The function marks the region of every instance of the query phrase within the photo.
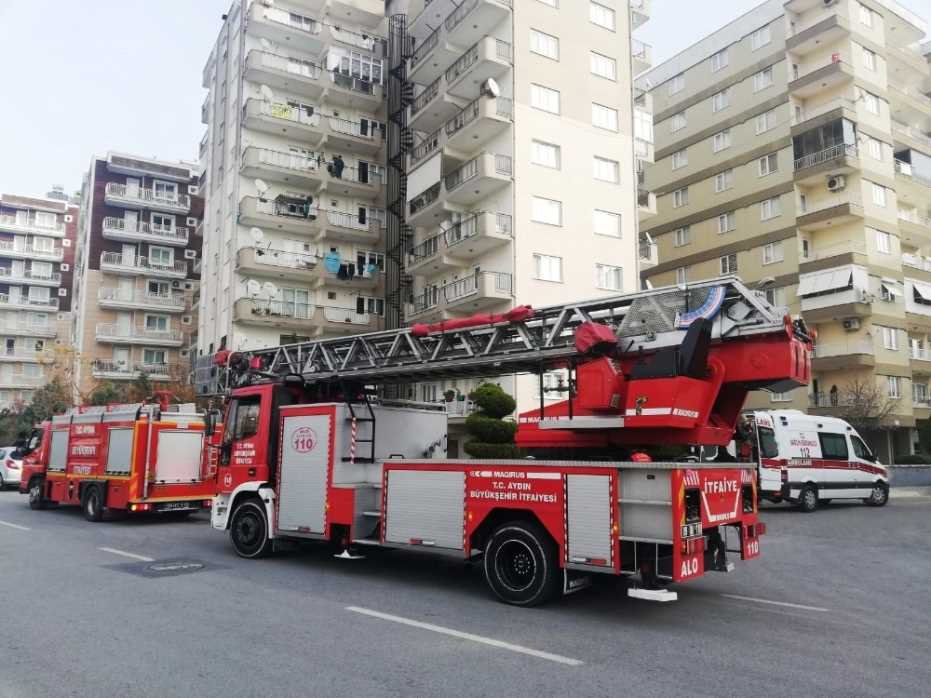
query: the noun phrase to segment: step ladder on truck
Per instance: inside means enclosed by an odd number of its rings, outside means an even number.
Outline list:
[[[26,441],[20,492],[28,494],[30,507],[41,510],[52,504],[81,506],[86,520],[101,521],[106,511],[134,513],[149,512],[184,515],[209,507],[216,492],[216,449],[206,448],[210,438],[219,440],[219,433],[209,438],[205,432],[204,414],[196,410],[194,404],[172,405],[168,393],[158,393],[155,400],[147,403],[76,407],[37,426]]]
[[[249,352],[224,352],[216,356],[218,379],[228,391],[218,466],[218,491],[211,514],[213,528],[228,530],[237,554],[253,559],[271,552],[279,541],[330,540],[351,556],[369,546],[428,550],[482,560],[486,581],[499,600],[529,606],[582,587],[593,573],[638,577],[630,595],[665,601],[677,596],[664,585],[700,578],[706,570],[730,571],[729,553],[748,559],[758,556],[764,527],[757,516],[753,463],[652,462],[643,454],[664,444],[725,446],[730,441],[748,390],[786,390],[809,382],[811,340],[802,323],[781,315],[735,277],[723,277],[712,281],[538,309],[520,307],[501,315],[484,315],[361,335],[316,340]],[[411,382],[543,372],[565,368],[570,376],[567,399],[519,414],[516,441],[533,459],[455,460],[442,457],[447,418],[443,409],[370,397],[382,386]]]

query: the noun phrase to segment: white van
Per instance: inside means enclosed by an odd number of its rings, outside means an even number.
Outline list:
[[[888,469],[882,465],[853,427],[842,419],[806,414],[798,410],[753,411],[748,416],[755,439],[754,457],[758,464],[758,485],[761,497],[776,502],[787,500],[797,504],[802,511],[810,512],[834,499],[860,499],[871,506],[883,506],[888,501]]]

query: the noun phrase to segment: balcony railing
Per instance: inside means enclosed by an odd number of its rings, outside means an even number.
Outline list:
[[[325,306],[323,310],[324,318],[329,322],[340,323],[344,323],[356,325],[369,325],[371,322],[371,315],[367,313],[359,313],[354,309],[341,307]]]
[[[331,33],[334,39],[337,41],[358,47],[373,52],[376,48],[376,39],[372,36],[345,29],[340,27],[331,26]]]
[[[62,281],[60,272],[40,273],[25,269],[18,271],[13,268],[7,267],[0,267],[0,281],[5,280],[12,282],[17,281],[30,282],[28,281],[43,282],[58,284]]]
[[[902,265],[908,267],[926,271],[931,271],[931,258],[923,257],[923,256],[904,253],[902,256]]]
[[[447,32],[451,31],[457,27],[469,14],[478,4],[479,0],[465,0],[452,12],[446,18],[444,24]],[[512,7],[512,0],[497,0],[497,2],[508,7]]]
[[[482,156],[480,155],[446,176],[444,182],[447,191],[451,191],[479,175],[481,169],[480,165]],[[495,155],[495,171],[499,174],[509,176],[512,174],[512,160],[510,156],[500,155]]]
[[[300,15],[294,14],[289,11],[268,6],[264,8],[263,13],[264,19],[269,22],[282,25],[302,32],[312,36],[320,34],[322,30],[322,25],[315,20]]]
[[[409,205],[411,215],[425,208],[438,200],[441,192],[441,184],[438,182],[411,200]]]
[[[332,172],[331,175],[336,179],[340,179],[346,181],[370,185],[377,187],[382,186],[383,178],[381,172],[373,172],[370,168],[365,170],[360,170],[354,167],[344,167],[338,178]]]
[[[155,237],[168,242],[187,243],[189,239],[189,229],[185,227],[176,227],[170,228],[145,222],[138,222],[127,224],[125,219],[114,217],[105,217],[102,222],[103,230],[123,234]]]
[[[895,162],[895,171],[922,185],[931,187],[931,178],[927,178],[921,175],[916,173],[910,163],[896,159]]]
[[[65,234],[65,223],[56,221],[52,226],[41,225],[37,223],[35,219],[23,221],[15,216],[5,215],[0,215],[0,228],[13,232],[29,233],[39,235],[52,235],[59,236]]]
[[[275,300],[262,300],[253,298],[244,299],[250,308],[251,315],[260,317],[292,319],[297,320],[311,320],[314,316],[317,307],[315,304],[291,302]]]
[[[805,216],[814,214],[848,204],[852,207],[857,207],[862,208],[862,200],[853,194],[841,194],[830,196],[811,205],[807,205],[803,208],[799,207],[798,216]]]
[[[125,256],[119,252],[103,252],[101,255],[101,266],[120,267],[126,269],[130,269],[155,273],[168,273],[187,274],[187,262],[182,260],[175,261],[170,264],[163,264],[156,261],[150,261],[145,257]]]
[[[331,73],[331,81],[336,85],[341,88],[367,95],[375,95],[375,87],[377,83],[333,70]]]
[[[106,196],[135,203],[150,204],[188,209],[190,208],[190,197],[185,194],[163,195],[152,189],[138,187],[130,188],[123,184],[112,182],[106,184],[105,192]]]
[[[263,248],[264,249],[256,249],[255,264],[260,265],[272,266],[300,270],[309,270],[314,268],[322,258],[314,253],[301,253],[289,251]]]
[[[327,210],[326,212],[328,223],[334,226],[363,231],[375,231],[381,227],[381,221],[378,217],[369,215],[363,221],[358,215],[335,210]]]
[[[448,139],[479,118],[482,113],[481,104],[487,97],[482,96],[474,100],[463,108],[460,112],[450,119],[444,125],[423,138],[411,151],[411,165],[419,162],[437,150],[441,146],[443,131]],[[508,119],[512,117],[513,104],[511,99],[499,97],[495,98],[497,115]]]
[[[57,310],[59,307],[59,298],[36,299],[25,296],[11,297],[11,295],[6,293],[0,293],[0,306],[12,306],[17,307],[22,306],[26,306],[30,309],[49,311]]]
[[[185,308],[185,302],[182,297],[169,294],[153,294],[136,291],[128,291],[117,288],[111,288],[103,287],[98,290],[98,301],[108,302],[129,303],[144,306],[181,309]]]
[[[872,342],[867,340],[850,340],[852,341],[820,344],[815,343],[813,354],[813,358],[821,358],[859,354],[874,354],[874,347]]]
[[[438,27],[416,48],[411,57],[411,67],[413,68],[437,46],[441,29]]]
[[[834,257],[843,254],[855,253],[860,254],[866,254],[867,250],[865,242],[861,241],[848,241],[827,245],[814,245],[807,257],[801,257],[801,263],[808,262]]]
[[[916,89],[903,86],[890,82],[889,87],[900,94],[916,100],[931,108],[931,98]]]
[[[453,302],[475,294],[481,287],[482,276],[493,277],[495,284],[495,290],[504,293],[512,293],[512,274],[501,272],[480,271],[468,277],[451,282],[441,287],[441,291],[446,302]]]
[[[927,361],[931,361],[931,349],[920,347],[912,346],[910,349],[910,358],[916,360]]]
[[[157,364],[135,363],[107,360],[94,360],[92,364],[92,372],[96,375],[102,374],[113,375],[125,375],[127,379],[143,373],[150,377],[159,378],[170,378],[177,370],[177,366],[170,364]]]
[[[380,141],[382,139],[380,129],[374,128],[370,122],[367,129],[364,133],[362,123],[336,117],[330,116],[328,120],[330,128],[333,132],[360,138]]]
[[[850,407],[855,406],[855,400],[847,396],[841,395],[837,392],[830,392],[823,392],[813,393],[809,396],[811,407],[827,408]]]
[[[317,113],[309,114],[302,108],[284,103],[274,103],[266,101],[260,101],[260,113],[265,116],[280,120],[308,126],[317,126],[320,121],[320,115]],[[249,100],[250,102],[259,100]]]
[[[414,100],[411,105],[410,110],[411,115],[417,114],[439,94],[439,90],[441,79],[438,78],[423,90]]]
[[[263,165],[302,172],[318,170],[320,166],[321,162],[318,158],[306,156],[301,154],[256,147],[251,145],[245,152],[252,151],[256,153],[258,162]]]
[[[912,210],[898,209],[898,218],[899,220],[931,228],[931,217],[925,216],[920,213],[916,210]]]
[[[800,114],[792,116],[792,124],[799,124],[839,108],[846,108],[855,111],[857,106],[855,102],[849,99],[843,98],[837,98],[816,106],[803,106]]]
[[[155,342],[175,342],[182,341],[183,337],[181,332],[174,330],[156,331],[142,328],[121,326],[114,323],[98,323],[95,328],[95,333],[98,338],[111,338],[131,340],[147,340]]]
[[[34,247],[29,248],[19,239],[13,240],[0,240],[0,254],[5,253],[15,253],[25,256],[30,256],[41,259],[48,259],[56,261],[60,261],[64,255],[63,248],[54,246],[48,247]]]
[[[931,136],[918,129],[894,120],[892,122],[894,132],[900,133],[907,137],[914,139],[931,148]]]
[[[259,62],[261,67],[296,76],[315,80],[319,79],[322,73],[322,67],[317,64],[270,53],[253,49],[247,57],[247,63]],[[256,55],[256,59],[251,58]]]
[[[444,74],[448,85],[456,80],[465,73],[479,60],[482,41],[479,41],[470,48],[451,65]],[[511,44],[499,39],[495,39],[496,49],[496,57],[501,60],[511,63],[513,57]]]
[[[841,157],[848,157],[857,158],[857,145],[842,143],[831,146],[820,151],[808,154],[796,159],[794,163],[794,170],[796,171],[831,161]]]
[[[651,62],[652,47],[648,44],[636,39],[631,39],[631,54],[633,58],[642,62],[649,63]]]
[[[408,257],[408,263],[413,264],[436,255],[443,249],[450,249],[463,242],[475,237],[483,232],[483,223],[486,219],[487,212],[482,211],[471,214],[467,217],[450,225],[439,233],[428,238],[412,248]],[[495,234],[512,236],[512,218],[509,214],[497,213],[495,219]]]

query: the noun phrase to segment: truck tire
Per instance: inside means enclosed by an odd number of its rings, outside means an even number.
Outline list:
[[[30,509],[35,510],[43,510],[47,508],[48,502],[44,494],[44,479],[36,477],[32,479],[29,485],[28,498]]]
[[[556,547],[549,536],[537,524],[525,521],[504,523],[494,531],[486,545],[483,564],[486,581],[493,593],[504,603],[521,606],[532,606],[544,603],[559,593],[561,589],[561,571],[558,564]]]
[[[810,483],[803,486],[800,493],[798,503],[799,508],[802,512],[811,513],[817,510],[819,501],[816,487]]]
[[[872,490],[870,497],[864,499],[863,502],[870,506],[880,507],[885,505],[888,501],[889,495],[889,489],[887,484],[882,482],[876,482]]]
[[[96,486],[92,485],[85,488],[81,497],[81,504],[85,519],[91,522],[100,522],[103,518],[103,504],[100,489]]]
[[[239,504],[233,512],[230,524],[230,535],[233,546],[237,554],[241,557],[251,559],[265,557],[272,549],[272,543],[268,535],[268,522],[265,508],[261,501],[255,498],[249,498]]]

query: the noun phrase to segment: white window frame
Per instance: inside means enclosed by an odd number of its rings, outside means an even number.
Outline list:
[[[531,220],[534,222],[554,226],[562,226],[562,201],[532,195],[531,200]],[[548,213],[556,212],[555,223],[549,215],[545,216],[541,216],[543,209],[536,205],[545,206],[549,209]]]
[[[760,221],[766,221],[778,217],[782,214],[781,205],[781,201],[779,197],[773,197],[760,202]]]
[[[613,32],[616,31],[616,14],[615,10],[600,3],[590,0],[590,22],[601,27]]]
[[[784,249],[782,241],[775,241],[777,242],[768,243],[763,246],[762,263],[764,266],[784,261]]]
[[[620,213],[599,209],[594,209],[592,221],[594,234],[606,237],[618,238],[622,238],[622,217]],[[615,232],[608,233],[603,231],[608,229],[607,222],[613,221],[612,227]],[[600,223],[606,224],[603,228]]]
[[[685,87],[685,73],[680,73],[670,78],[668,85],[668,95],[672,96],[682,91]]]
[[[593,102],[592,105],[592,125],[597,128],[608,131],[614,132],[618,132],[619,128],[619,117],[617,109]]]
[[[142,351],[142,363],[145,365],[167,365],[168,352],[164,349],[147,347],[144,347]],[[146,353],[151,352],[158,355],[161,355],[161,360],[150,361],[146,359]]]
[[[887,376],[887,387],[888,397],[891,399],[901,399],[901,382],[899,376]]]
[[[671,154],[671,169],[676,170],[688,166],[688,150],[684,148]]]
[[[880,115],[881,111],[880,98],[876,95],[866,90],[861,89],[860,91],[864,101],[865,110],[874,115]]]
[[[711,101],[712,107],[712,112],[715,113],[723,110],[730,106],[730,99],[729,101],[730,90],[726,88],[712,95]]]
[[[886,208],[888,200],[887,188],[885,186],[872,182],[872,200],[874,205]]]
[[[787,305],[786,300],[786,287],[782,286],[778,287],[775,286],[765,289],[764,294],[767,301],[774,307],[784,307]]]
[[[594,51],[590,51],[590,69],[592,74],[598,77],[612,81],[617,81],[617,63],[616,59]]]
[[[716,153],[723,151],[731,146],[731,132],[730,128],[727,128],[712,135],[712,142],[713,152]]]
[[[736,212],[732,210],[733,211],[727,211],[722,213],[717,216],[718,234],[725,234],[736,229]]]
[[[883,326],[882,328],[883,344],[884,348],[891,351],[898,351],[899,347],[898,340],[898,329],[893,327]]]
[[[563,283],[563,258],[559,256],[547,255],[540,253],[533,253],[534,267],[534,279],[554,283]],[[550,278],[550,276],[557,277],[559,278]],[[551,275],[550,272],[556,272]]]
[[[535,83],[531,83],[530,88],[530,99],[532,107],[541,111],[557,115],[561,113],[561,95],[560,91]],[[553,108],[553,100],[555,103],[555,108]]]
[[[731,253],[720,257],[719,258],[719,269],[721,275],[735,274],[738,273],[737,253]]]
[[[770,66],[758,72],[753,75],[753,89],[754,93],[761,91],[770,87],[774,84],[774,73],[773,66]]]
[[[686,113],[684,110],[670,117],[670,130],[672,134],[687,127],[687,118]]]
[[[597,156],[593,156],[593,178],[598,181],[607,182],[613,184],[620,184],[620,162]]]
[[[872,72],[877,71],[877,54],[866,47],[861,47],[864,67]]]
[[[755,130],[757,135],[761,134],[773,128],[775,124],[775,109],[771,109],[756,116]]]
[[[689,200],[688,197],[688,187],[683,187],[672,192],[673,208],[679,208],[688,205]]]
[[[533,139],[531,143],[531,163],[540,166],[558,170],[561,169],[561,146],[543,141]],[[552,155],[552,157],[540,157],[544,154]]]
[[[867,142],[867,150],[872,158],[878,161],[883,161],[883,142],[869,136],[864,136]]]
[[[150,215],[150,224],[153,231],[162,232],[173,233],[175,229],[175,215],[156,212],[152,212]],[[156,222],[156,218],[160,219],[161,223],[157,224]]]
[[[623,290],[623,267],[598,263],[595,265],[595,284],[598,289],[614,291],[619,291]],[[612,277],[616,278],[616,284],[607,283]]]
[[[873,27],[873,14],[872,10],[861,3],[858,3],[859,6],[858,11],[858,16],[859,22],[865,26],[869,27]]]
[[[723,69],[729,65],[728,48],[724,48],[711,56],[710,60],[711,72],[715,73]]]
[[[690,226],[683,226],[674,230],[674,247],[683,247],[691,243]]]
[[[676,268],[676,284],[684,284],[688,282],[688,267],[686,266]]]
[[[733,168],[729,168],[714,175],[714,189],[717,194],[728,190],[732,188],[734,184],[734,172]]]
[[[758,159],[758,176],[761,177],[767,176],[778,171],[778,153],[771,153]]]
[[[174,248],[165,246],[150,245],[148,259],[149,264],[154,264],[158,266],[169,267],[173,267],[175,259],[174,258]],[[153,260],[154,254],[162,255],[163,253],[168,255],[168,262],[164,263],[160,261],[156,262]]]
[[[767,25],[756,30],[750,34],[751,51],[755,51],[772,42],[772,36],[771,25]]]
[[[560,46],[558,37],[536,29],[530,28],[529,50],[533,53],[558,62],[560,58]]]
[[[154,198],[163,201],[177,201],[179,194],[179,183],[155,179],[153,182],[152,190]],[[159,196],[159,190],[160,188],[167,192],[171,193],[168,195]]]
[[[886,254],[892,254],[892,235],[887,232],[879,230],[875,230],[876,236],[876,246],[879,253]]]
[[[143,326],[146,331],[165,333],[170,332],[171,328],[169,315],[153,313],[145,313]],[[155,320],[156,327],[152,329],[149,325],[150,320]],[[164,321],[164,330],[158,327],[161,323],[161,321]]]

